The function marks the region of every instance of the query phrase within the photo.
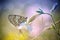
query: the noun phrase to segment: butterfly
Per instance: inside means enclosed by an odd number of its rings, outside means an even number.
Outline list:
[[[30,22],[32,21],[28,21],[27,19],[28,18],[20,15],[8,15],[8,18],[11,24],[13,24],[18,30],[19,28],[20,33],[22,31],[20,30],[24,27],[23,26],[27,27],[28,30],[31,30],[31,28],[29,24],[29,23],[26,22]],[[30,20],[32,18],[28,19]]]
[[[15,26],[19,26],[22,22],[26,22],[27,18],[28,17],[24,17],[19,15],[8,15],[8,18],[10,22],[11,23]]]

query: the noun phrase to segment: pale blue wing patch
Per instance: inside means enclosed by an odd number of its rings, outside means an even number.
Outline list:
[[[19,29],[25,28],[29,31],[32,31],[32,27],[28,24],[27,24],[24,22],[22,22],[18,28]]]

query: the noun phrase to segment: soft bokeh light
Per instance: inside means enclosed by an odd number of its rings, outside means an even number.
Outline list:
[[[36,14],[39,14],[36,12],[40,7],[40,6],[36,4],[34,5],[28,6],[26,10],[26,15],[28,18]]]

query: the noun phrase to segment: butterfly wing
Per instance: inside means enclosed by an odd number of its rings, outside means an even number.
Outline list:
[[[27,17],[19,16],[21,15],[9,15],[8,18],[11,23],[15,26],[19,26],[21,23],[26,21],[27,19]]]

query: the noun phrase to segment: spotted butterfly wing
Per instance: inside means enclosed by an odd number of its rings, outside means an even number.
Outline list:
[[[19,26],[21,23],[26,21],[27,19],[27,17],[19,16],[21,15],[9,15],[8,18],[11,23],[15,26]]]

